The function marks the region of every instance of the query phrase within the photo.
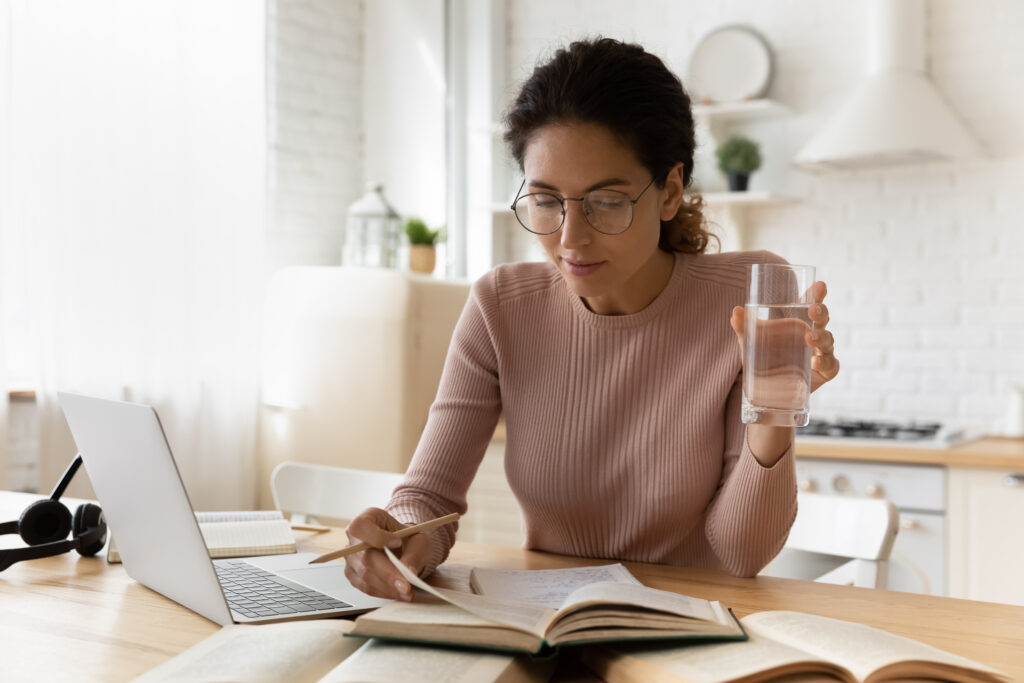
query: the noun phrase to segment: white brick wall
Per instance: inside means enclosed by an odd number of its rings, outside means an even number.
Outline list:
[[[271,222],[268,231],[269,271],[288,265],[339,265],[346,208],[363,193],[363,123],[362,116],[364,3],[360,0],[274,0],[268,4],[268,43],[269,99],[268,107]]]
[[[820,415],[877,418],[893,416],[960,422],[998,431],[1013,382],[1024,383],[1024,129],[1024,45],[1019,38],[1024,22],[1024,4],[1015,0],[929,0],[927,38],[931,78],[992,156],[988,159],[838,175],[807,175],[782,164],[779,175],[754,177],[752,186],[788,191],[804,198],[790,207],[747,211],[750,248],[770,248],[794,262],[814,262],[831,289],[830,304],[843,376],[814,396],[813,410]],[[541,56],[573,37],[600,34],[638,41],[663,57],[684,79],[689,53],[706,30],[733,21],[755,26],[774,48],[776,73],[770,95],[793,109],[796,115],[783,125],[762,126],[755,132],[773,136],[771,147],[795,152],[857,81],[863,68],[864,5],[840,0],[789,0],[767,3],[752,0],[578,1],[509,0],[508,54],[510,93]]]

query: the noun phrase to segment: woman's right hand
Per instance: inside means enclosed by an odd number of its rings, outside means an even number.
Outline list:
[[[408,526],[396,520],[384,510],[377,508],[368,508],[352,520],[346,530],[350,544],[364,542],[374,547],[345,557],[345,573],[352,585],[365,593],[376,597],[412,601],[412,588],[383,552],[384,547],[390,548],[414,574],[419,575],[423,571],[430,553],[430,534],[417,533],[402,539],[394,533]]]

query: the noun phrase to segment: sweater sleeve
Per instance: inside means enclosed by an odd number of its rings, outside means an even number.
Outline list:
[[[417,523],[454,512],[463,514],[467,511],[466,494],[479,466],[501,412],[497,354],[494,346],[493,323],[487,311],[496,311],[497,299],[493,271],[475,283],[453,334],[436,397],[429,411],[427,423],[404,479],[394,492],[386,510],[403,523]],[[455,540],[457,524],[450,524],[432,532],[433,548],[423,575],[429,574],[445,559]]]
[[[746,426],[741,422],[742,378],[740,373],[730,392],[726,409],[725,459],[721,484],[706,517],[706,534],[713,551],[728,571],[739,576],[754,576],[780,551],[785,542],[797,510],[795,461],[792,443],[777,463],[770,467],[762,466],[752,454],[746,439]]]

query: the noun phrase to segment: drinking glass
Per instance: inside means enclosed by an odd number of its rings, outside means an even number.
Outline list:
[[[745,309],[742,419],[743,423],[782,426],[802,426],[808,423],[809,411],[811,347],[805,342],[805,334],[813,327],[808,314],[812,303],[811,286],[814,282],[814,266],[770,264],[753,264],[748,271],[748,296]]]

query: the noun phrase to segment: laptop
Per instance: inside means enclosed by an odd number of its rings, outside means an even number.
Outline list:
[[[267,623],[358,614],[390,602],[369,596],[349,584],[342,563],[308,564],[315,555],[308,553],[214,560],[210,558],[189,499],[158,416],[151,406],[103,399],[61,392],[59,400],[128,574],[138,582],[220,625],[235,623]]]

